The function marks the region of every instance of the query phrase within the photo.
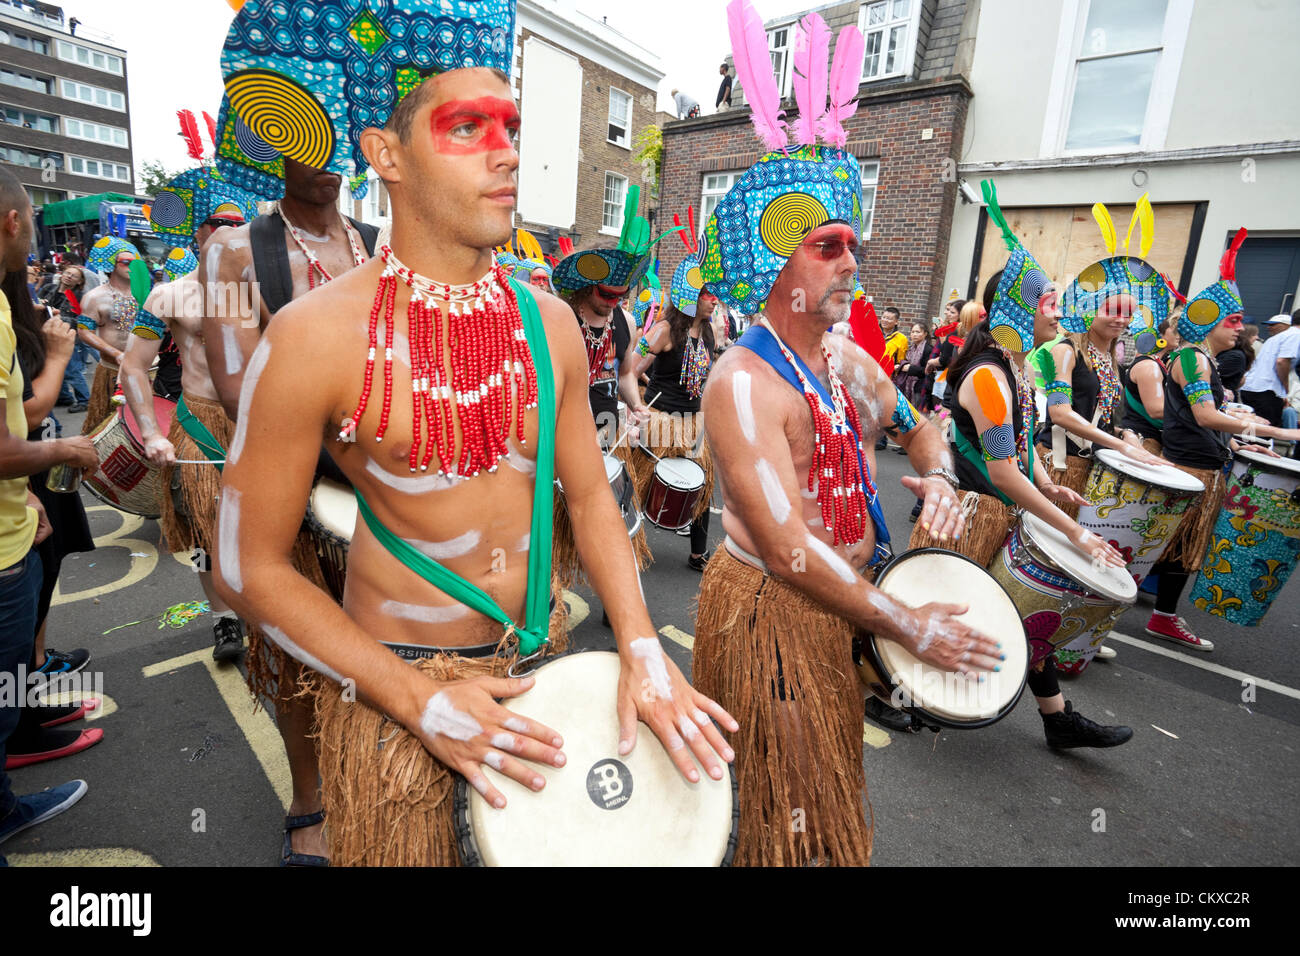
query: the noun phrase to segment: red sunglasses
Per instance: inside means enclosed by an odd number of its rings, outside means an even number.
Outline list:
[[[846,248],[855,260],[859,260],[860,248],[857,239],[846,239],[842,237],[833,237],[814,241],[807,241],[803,244],[815,253],[820,260],[828,262],[837,260],[843,256]]]

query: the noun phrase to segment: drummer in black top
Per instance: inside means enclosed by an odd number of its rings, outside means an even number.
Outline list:
[[[1154,454],[1162,453],[1165,395],[1164,386],[1168,356],[1179,347],[1176,318],[1172,315],[1165,318],[1155,330],[1139,329],[1132,339],[1137,356],[1121,371],[1121,379],[1124,390],[1124,410],[1120,425],[1124,439],[1131,444],[1138,444]]]
[[[689,531],[691,545],[688,566],[702,573],[709,559],[707,544],[713,485],[713,467],[700,430],[700,397],[717,351],[712,318],[718,299],[703,289],[699,266],[689,242],[688,249],[692,251],[676,268],[664,311],[638,341],[635,374],[639,376],[648,366],[651,374],[646,392],[653,407],[645,446],[658,457],[690,457],[705,471],[705,485]],[[654,459],[633,459],[631,463],[639,497],[643,500],[653,472]]]
[[[1247,230],[1240,230],[1221,260],[1220,279],[1189,301],[1177,327],[1185,347],[1170,356],[1165,388],[1164,455],[1174,464],[1203,481],[1206,489],[1195,510],[1180,524],[1151,574],[1159,574],[1156,606],[1145,632],[1196,651],[1213,651],[1213,642],[1195,635],[1175,610],[1191,574],[1199,571],[1226,493],[1224,470],[1232,451],[1243,446],[1230,436],[1300,440],[1300,429],[1284,429],[1223,413],[1224,387],[1213,357],[1234,345],[1242,328],[1244,308],[1235,280],[1235,258]],[[1264,446],[1253,445],[1250,450],[1272,455]]]
[[[1068,517],[1059,507],[1086,503],[1077,492],[1051,481],[1031,442],[1036,416],[1032,371],[1024,365],[1027,352],[1055,337],[1059,315],[1058,295],[1047,276],[1004,222],[991,181],[983,183],[990,218],[1000,225],[1012,254],[1005,269],[990,278],[985,290],[989,321],[975,326],[948,372],[959,488],[980,493],[979,507],[958,550],[987,568],[1010,528],[1009,505],[1029,511],[1066,536],[1082,552],[1113,567],[1124,567],[1124,560],[1115,548]],[[1055,749],[1117,746],[1132,738],[1131,727],[1099,725],[1076,712],[1060,691],[1052,654],[1031,667],[1027,682],[1037,701],[1048,745]],[[910,547],[925,546],[922,533],[914,532]]]

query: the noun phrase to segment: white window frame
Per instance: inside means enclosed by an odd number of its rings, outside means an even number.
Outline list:
[[[859,160],[863,190],[863,200],[862,204],[864,224],[862,236],[863,241],[870,239],[874,220],[875,198],[879,183],[880,163],[879,159]],[[867,189],[871,190],[872,201],[869,211],[866,202]]]
[[[129,149],[129,134],[125,129],[92,122],[78,118],[64,117],[64,135],[81,140],[98,143],[110,146]],[[90,127],[94,130],[93,135],[87,135],[85,127]],[[110,134],[110,138],[106,139],[101,135],[105,130]],[[119,138],[116,134],[121,134]]]
[[[57,58],[65,62],[70,62],[113,75],[123,76],[123,60],[119,56],[58,38],[55,45]],[[104,59],[103,65],[94,63],[96,55]],[[80,57],[84,52],[85,58]]]
[[[744,174],[745,170],[706,172],[702,178],[701,195],[699,207],[700,213],[697,225],[702,229],[718,203]],[[708,184],[709,177],[726,177],[726,184],[722,187],[709,189]],[[707,208],[709,199],[714,200],[712,208]]]
[[[924,0],[910,0],[908,17],[900,19],[888,18],[881,25],[868,29],[868,9],[884,2],[892,8],[893,0],[872,0],[859,6],[858,25],[865,39],[869,41],[869,33],[881,32],[882,36],[881,57],[882,64],[887,55],[888,33],[896,26],[906,23],[902,49],[897,59],[894,71],[866,75],[867,62],[864,58],[862,82],[869,82],[898,77],[910,77],[914,72],[918,45],[920,14]]]
[[[604,235],[621,236],[623,227],[623,220],[629,182],[628,177],[606,170],[604,183],[602,189],[602,222],[599,232]],[[611,180],[621,181],[623,186],[621,195],[615,203],[616,214],[618,222],[616,227],[609,227],[605,222],[610,202],[607,197]]]
[[[71,174],[91,178],[101,179],[113,182],[133,183],[131,169],[127,164],[117,163],[113,161],[67,154],[65,158],[65,170]],[[104,175],[102,171],[105,164],[109,165],[125,173],[125,176],[110,175]],[[89,172],[88,163],[95,163],[100,172]]]
[[[63,98],[118,112],[126,112],[125,94],[121,92],[91,85],[60,77],[60,94]],[[97,101],[96,94],[101,92],[106,94],[107,103],[101,103]],[[80,95],[81,90],[88,91],[89,97]],[[113,105],[115,97],[121,105]],[[73,90],[70,95],[69,88]]]
[[[0,30],[0,42],[40,55],[49,55],[49,39],[41,36],[35,36],[25,33]],[[32,49],[32,44],[43,43],[46,49],[40,51]],[[26,48],[13,42],[17,38],[25,41],[29,44]]]
[[[1079,56],[1082,52],[1090,0],[1063,0],[1054,69],[1050,86],[1039,155],[1045,157],[1134,153],[1163,149],[1166,142],[1181,65],[1185,49],[1194,0],[1168,0],[1158,59],[1148,100],[1141,138],[1138,144],[1066,150],[1064,145],[1067,138]]]
[[[630,151],[632,136],[632,124],[634,101],[632,94],[621,89],[611,86],[609,90],[610,97],[609,110],[609,120],[607,124],[607,142],[616,146]],[[608,136],[608,127],[614,125],[614,93],[619,93],[627,98],[627,105],[624,138],[621,142]]]
[[[790,22],[769,27],[766,31],[768,39],[769,57],[780,50],[783,57],[781,70],[779,75],[774,71],[774,76],[777,81],[782,99],[789,96],[791,87],[792,59],[797,21]],[[781,46],[774,46],[777,31],[785,31],[785,44]],[[747,95],[746,102],[750,100]]]

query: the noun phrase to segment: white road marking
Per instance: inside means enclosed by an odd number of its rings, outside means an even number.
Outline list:
[[[1300,700],[1300,690],[1292,688],[1233,669],[1224,667],[1135,638],[1116,631],[1111,631],[1107,640],[1114,640],[1223,676],[1239,681],[1250,681],[1257,687],[1295,699]]]

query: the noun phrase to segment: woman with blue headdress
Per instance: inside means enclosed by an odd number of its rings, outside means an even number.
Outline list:
[[[1094,446],[1110,448],[1146,464],[1165,464],[1139,445],[1127,443],[1115,433],[1124,412],[1116,344],[1137,315],[1158,321],[1168,314],[1168,290],[1161,275],[1141,257],[1117,254],[1118,238],[1109,213],[1101,203],[1093,205],[1093,214],[1102,230],[1109,256],[1085,268],[1065,292],[1061,321],[1068,339],[1037,355],[1046,389],[1048,422],[1039,431],[1040,454],[1049,460],[1055,482],[1082,493],[1093,462],[1083,455]],[[1154,239],[1154,215],[1146,194],[1138,200],[1125,243],[1126,253],[1136,224],[1141,223],[1141,255],[1145,258]],[[1067,505],[1065,510],[1072,518],[1078,514],[1077,505]]]
[[[1163,450],[1163,419],[1165,399],[1164,387],[1168,356],[1178,348],[1178,313],[1172,312],[1156,325],[1139,324],[1138,319],[1129,327],[1129,339],[1134,355],[1121,371],[1121,381],[1124,391],[1124,410],[1120,425],[1122,436],[1131,444],[1139,444],[1153,454],[1160,455]],[[1173,288],[1166,275],[1165,280],[1172,298],[1182,307],[1187,301]]]
[[[948,371],[948,402],[952,412],[957,474],[961,491],[978,493],[979,501],[965,536],[956,543],[933,538],[918,524],[914,530],[908,548],[943,547],[965,555],[987,568],[1011,529],[1013,508],[1027,510],[1065,536],[1075,547],[1099,561],[1122,567],[1124,561],[1116,549],[1094,533],[1078,525],[1063,509],[1085,504],[1078,492],[1054,481],[1036,453],[1032,440],[1037,414],[1032,368],[1025,360],[1030,351],[1054,339],[1059,318],[1058,291],[1037,261],[1011,230],[1000,209],[992,180],[982,184],[990,218],[1000,227],[1011,254],[1005,267],[989,279],[985,297],[993,290],[987,323],[975,325]],[[1060,691],[1053,654],[1049,653],[1032,662],[1027,683],[1038,704],[1048,745],[1056,749],[1117,746],[1132,738],[1131,727],[1099,725],[1077,712]],[[916,730],[908,714],[887,725]],[[867,716],[890,719],[890,713],[868,707]]]
[[[1244,305],[1235,281],[1236,256],[1248,233],[1244,227],[1237,232],[1221,260],[1218,280],[1189,300],[1177,327],[1184,346],[1170,356],[1166,378],[1163,429],[1164,456],[1176,466],[1204,482],[1205,490],[1196,507],[1178,527],[1152,571],[1158,577],[1156,605],[1145,632],[1201,653],[1213,651],[1214,643],[1193,633],[1185,620],[1176,614],[1178,603],[1191,575],[1201,570],[1227,491],[1223,470],[1240,445],[1232,436],[1300,440],[1300,430],[1281,428],[1232,416],[1223,411],[1224,387],[1214,357],[1235,344],[1243,324]]]

